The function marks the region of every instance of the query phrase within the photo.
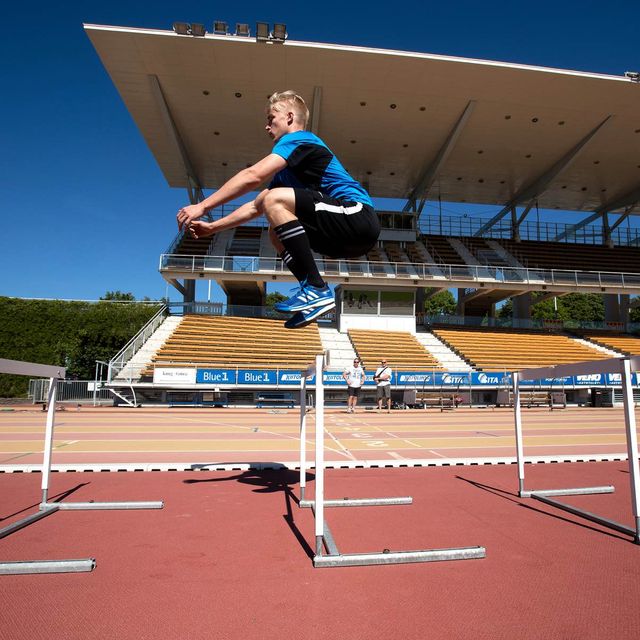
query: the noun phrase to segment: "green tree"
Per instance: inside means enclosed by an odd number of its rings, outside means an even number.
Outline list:
[[[124,293],[118,290],[116,291],[107,291],[104,296],[100,297],[100,300],[109,301],[136,301],[134,296],[131,292]]]
[[[454,315],[456,312],[456,301],[450,290],[443,290],[426,299],[424,305],[424,310],[427,315]]]
[[[267,295],[265,301],[265,305],[268,309],[272,309],[276,303],[281,302],[287,299],[287,297],[279,292],[273,292],[268,294]]]
[[[585,322],[600,322],[604,320],[604,302],[602,296],[598,294],[584,294],[574,293],[556,297],[557,313],[554,306],[553,297],[536,303],[536,299],[546,295],[542,292],[532,292],[532,298],[531,315],[532,319],[543,320],[559,319],[564,321]],[[510,318],[513,314],[513,304],[511,299],[501,306],[497,314],[501,318]]]
[[[68,376],[84,379],[93,379],[96,359],[109,360],[137,333],[158,309],[158,305],[137,303],[124,305],[103,302],[95,303],[34,300],[0,297],[0,358],[55,365],[66,366]],[[0,378],[0,397],[10,397],[25,396],[28,388],[28,377],[2,374]]]

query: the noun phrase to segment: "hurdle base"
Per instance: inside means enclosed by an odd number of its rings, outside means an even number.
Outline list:
[[[68,503],[64,502],[56,503],[45,503],[40,505],[40,508],[45,510],[55,506],[60,510],[124,510],[147,509],[162,509],[164,505],[163,501],[157,501],[153,502],[75,502]]]
[[[437,549],[427,550],[367,553],[328,555],[316,555],[313,560],[314,566],[318,568],[327,567],[361,566],[397,564],[476,559],[480,559],[486,557],[486,551],[484,547],[467,547],[465,548]]]
[[[539,496],[547,497],[556,496],[581,495],[602,494],[615,492],[615,487],[609,485],[609,486],[584,487],[578,488],[555,489],[541,490],[519,490],[519,497],[528,498]]]
[[[96,567],[96,562],[94,558],[88,559],[66,560],[32,561],[0,562],[0,575],[14,575],[37,574],[60,573],[69,573],[90,572]]]
[[[39,520],[58,511],[59,509],[58,505],[52,506],[50,505],[45,508],[35,513],[9,525],[0,530],[0,539],[5,537]]]
[[[342,499],[324,500],[322,504],[326,507],[353,507],[376,506],[384,506],[409,505],[413,503],[412,497],[367,498],[351,499],[346,497]],[[299,502],[299,508],[315,508],[315,500],[307,500],[301,499]]]
[[[638,530],[626,526],[619,523],[567,504],[537,493],[531,497],[544,503],[601,525],[607,528],[632,536],[636,544],[640,544]]]

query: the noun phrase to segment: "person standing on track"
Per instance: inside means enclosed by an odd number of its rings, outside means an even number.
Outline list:
[[[365,380],[365,373],[364,369],[360,364],[359,358],[355,358],[351,367],[347,367],[343,373],[343,377],[347,383],[348,389],[348,404],[347,413],[355,413],[357,403],[360,390]]]
[[[374,380],[377,385],[377,395],[378,411],[381,411],[382,407],[383,399],[386,399],[387,407],[387,412],[390,413],[391,409],[391,392],[390,394],[391,385],[392,369],[387,364],[386,358],[382,358],[380,365],[376,370],[374,376]]]
[[[309,117],[309,111],[302,97],[293,91],[275,92],[268,100],[266,131],[274,142],[271,153],[251,166],[240,171],[202,202],[181,208],[177,215],[179,229],[187,228],[195,238],[211,235],[243,224],[263,214],[268,221],[271,241],[286,265],[299,282],[299,289],[288,299],[275,305],[276,310],[293,315],[284,323],[287,328],[303,327],[335,307],[334,295],[319,273],[312,251],[337,259],[358,258],[375,246],[380,230],[379,220],[367,191],[350,176],[327,145],[317,136],[305,130]],[[198,220],[208,211],[257,189],[264,183],[269,184],[257,197],[223,218],[210,222]]]

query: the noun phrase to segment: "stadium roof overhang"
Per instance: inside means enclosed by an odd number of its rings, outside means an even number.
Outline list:
[[[214,190],[239,170],[270,152],[270,142],[264,131],[264,102],[273,91],[292,88],[304,95],[312,111],[311,128],[327,142],[350,172],[368,188],[374,197],[405,199],[413,208],[426,198],[501,206],[503,214],[517,206],[528,208],[535,202],[540,208],[595,212],[640,213],[640,85],[629,78],[407,52],[289,41],[284,44],[270,44],[239,36],[186,36],[167,31],[85,25],[86,31],[171,187]]]

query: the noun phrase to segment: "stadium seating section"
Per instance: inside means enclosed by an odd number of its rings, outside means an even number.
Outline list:
[[[420,370],[441,370],[442,366],[418,341],[412,334],[405,332],[383,331],[351,329],[348,333],[355,350],[364,365],[369,369],[374,369],[378,367],[381,359],[386,358],[390,366],[395,369]]]
[[[640,355],[640,337],[636,337],[626,334],[611,332],[599,332],[583,332],[582,336],[586,339],[605,347],[627,355]]]
[[[566,335],[517,330],[479,329],[439,327],[432,332],[476,369],[488,371],[508,371],[550,365],[602,359],[612,357],[604,352],[585,346]]]
[[[191,364],[210,367],[222,367],[234,365],[255,366],[268,369],[283,367],[294,369],[305,367],[312,362],[315,355],[323,351],[317,324],[312,324],[293,333],[284,329],[282,320],[243,318],[220,316],[187,315],[153,358],[153,364],[164,367]],[[143,375],[152,375],[152,368],[148,368]]]

